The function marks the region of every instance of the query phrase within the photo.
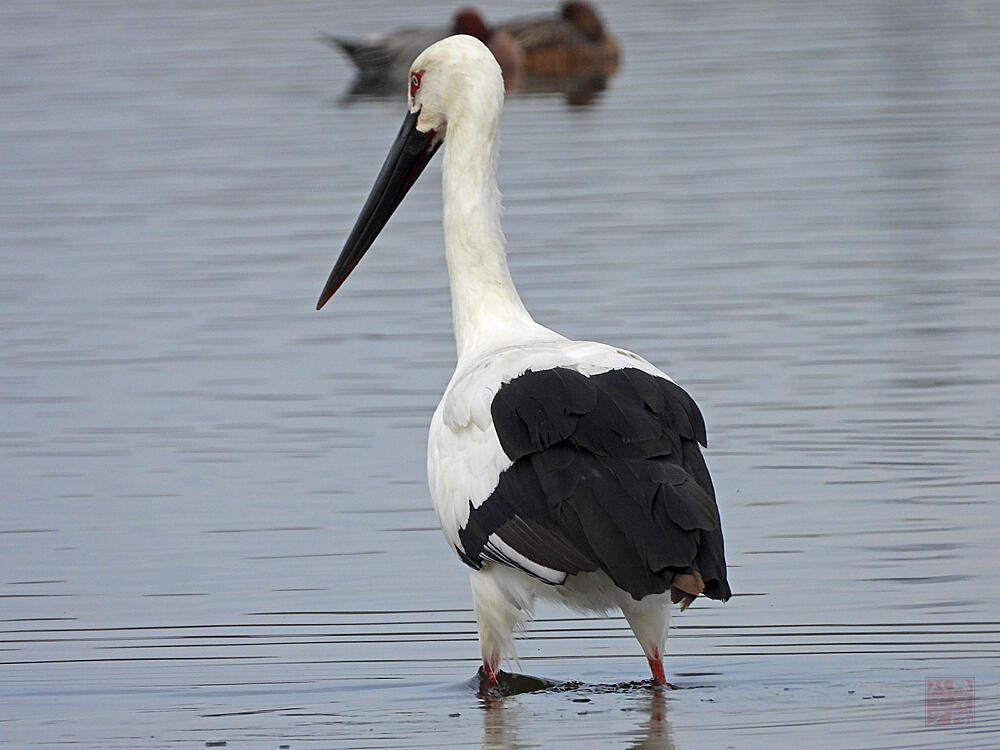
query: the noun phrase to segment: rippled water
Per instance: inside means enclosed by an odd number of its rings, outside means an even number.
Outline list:
[[[624,46],[624,68],[590,107],[572,107],[559,95],[511,97],[505,113],[501,175],[514,276],[537,319],[571,336],[616,342],[662,365],[697,398],[709,422],[710,461],[726,526],[734,600],[703,604],[675,619],[666,671],[679,690],[655,694],[625,622],[545,609],[520,643],[523,671],[572,683],[485,706],[469,685],[478,653],[465,573],[437,532],[424,481],[425,430],[454,360],[441,244],[439,176],[431,166],[357,274],[321,314],[311,308],[403,114],[402,100],[339,103],[352,72],[314,37],[319,29],[352,35],[450,15],[452,7],[421,3],[376,3],[10,3],[0,10],[0,489],[0,746],[483,747],[993,747],[1000,722],[1000,609],[996,582],[1000,461],[1000,11],[993,2],[681,2],[602,9]],[[927,678],[975,679],[975,723],[925,728]],[[524,2],[484,8],[491,19],[541,8]]]

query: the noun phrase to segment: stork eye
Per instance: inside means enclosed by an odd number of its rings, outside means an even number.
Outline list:
[[[411,74],[410,83],[410,94],[411,98],[415,95],[420,86],[423,71],[419,71]]]

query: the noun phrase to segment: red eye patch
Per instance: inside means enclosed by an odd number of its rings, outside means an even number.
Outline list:
[[[418,71],[411,74],[410,79],[409,91],[411,99],[414,96],[419,88],[424,71]]]

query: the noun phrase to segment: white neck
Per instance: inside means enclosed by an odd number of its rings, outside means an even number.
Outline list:
[[[500,195],[496,182],[497,142],[499,115],[486,121],[466,111],[463,117],[456,117],[448,124],[444,148],[443,179],[443,221],[446,255],[451,289],[453,322],[459,359],[499,346],[515,342],[520,334],[541,329],[529,316],[515,288],[506,262],[505,241],[500,224]]]

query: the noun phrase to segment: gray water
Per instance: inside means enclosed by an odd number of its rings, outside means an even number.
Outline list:
[[[0,746],[319,748],[324,747],[995,748],[1000,727],[998,493],[1000,481],[1000,6],[989,0],[650,2],[601,9],[624,45],[624,67],[590,106],[572,106],[560,95],[510,96],[505,113],[501,177],[513,276],[536,319],[572,337],[607,341],[640,352],[685,385],[705,412],[736,597],[726,605],[702,601],[674,620],[666,671],[678,689],[662,695],[647,688],[647,668],[623,621],[546,608],[520,641],[521,671],[569,683],[562,688],[483,703],[470,685],[478,657],[466,573],[437,530],[425,487],[425,430],[454,362],[441,235],[438,165],[431,165],[354,277],[321,314],[312,307],[404,113],[403,99],[342,102],[350,66],[314,38],[318,30],[354,35],[416,22],[443,23],[453,6],[391,2],[9,2],[0,9]],[[926,682],[936,678],[975,679],[975,720],[927,728]],[[521,2],[483,7],[491,19],[546,8]]]

